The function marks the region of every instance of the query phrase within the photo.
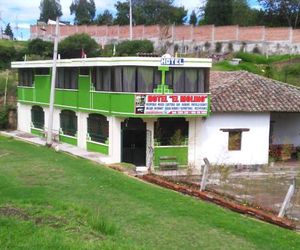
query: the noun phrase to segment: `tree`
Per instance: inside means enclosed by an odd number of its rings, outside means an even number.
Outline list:
[[[133,20],[134,24],[138,25],[143,24],[148,25],[159,24],[163,25],[170,24],[182,24],[185,20],[187,13],[184,7],[179,7],[173,6],[173,0],[132,0],[133,14]],[[129,24],[129,0],[122,2],[118,1],[115,5],[117,12],[115,22],[116,24],[123,25]]]
[[[295,28],[299,26],[300,1],[298,0],[258,0],[259,4],[263,7],[264,11],[264,13],[265,21],[273,26],[274,22],[274,19],[278,21],[274,24],[277,26],[285,26],[287,25]]]
[[[4,34],[8,36],[12,39],[14,38],[14,35],[11,28],[10,23],[8,23],[5,29]]]
[[[60,2],[59,0],[41,0],[39,8],[40,10],[40,16],[39,20],[44,22],[48,22],[49,19],[54,20],[56,20],[57,15],[58,17],[62,16],[62,12]]]
[[[38,38],[32,40],[28,43],[27,52],[30,55],[38,55],[44,58],[44,59],[49,58],[51,58],[53,54],[53,43],[48,41],[44,41]]]
[[[79,25],[86,24],[90,24],[92,23],[95,16],[96,10],[96,8],[94,0],[74,0],[71,5],[70,7],[70,11],[71,15],[74,14],[75,14],[74,23]]]
[[[134,40],[130,41],[124,41],[120,43],[116,46],[116,54],[119,56],[136,56],[138,52],[139,53],[152,53],[154,49],[153,44],[151,41],[147,40]]]
[[[197,24],[198,20],[195,10],[193,10],[190,16],[189,24],[196,26],[195,25]]]
[[[58,50],[62,58],[80,58],[83,50],[87,57],[95,57],[99,56],[100,51],[99,50],[99,46],[95,40],[91,38],[88,34],[83,33],[81,34],[76,34],[68,37],[63,40],[59,43]]]
[[[250,7],[248,4],[247,0],[233,0],[233,11],[232,24],[240,25],[242,26],[246,26],[257,25],[258,19],[257,21],[257,16],[258,10],[250,8]]]
[[[102,13],[104,14],[99,14],[97,17],[95,21],[96,24],[101,25],[112,25],[113,23],[113,16],[110,12],[109,10],[106,10]]]
[[[231,25],[233,22],[233,0],[225,0],[227,1],[221,0],[207,0],[207,1],[203,9],[202,8],[204,18],[203,23],[206,24],[212,24],[220,26],[223,25]]]

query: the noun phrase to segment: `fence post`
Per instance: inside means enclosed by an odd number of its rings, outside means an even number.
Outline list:
[[[278,217],[283,218],[285,214],[287,208],[290,203],[292,197],[295,191],[295,183],[296,185],[295,179],[294,179],[292,184],[290,186],[286,195],[283,203],[281,207],[280,211],[278,215]]]
[[[200,187],[200,191],[204,191],[206,186],[207,176],[208,172],[208,168],[210,164],[207,158],[205,158],[203,159],[205,163],[202,175],[202,178]]]

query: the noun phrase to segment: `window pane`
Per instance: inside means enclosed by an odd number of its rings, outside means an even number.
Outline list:
[[[155,124],[154,138],[155,138],[157,144],[164,146],[165,145],[183,145],[187,142],[188,134],[188,122],[183,118],[159,118]]]
[[[111,89],[111,80],[112,76],[111,78],[112,73],[111,72],[111,68],[109,67],[104,67],[103,70],[103,76],[102,80],[103,78],[102,89],[104,91],[110,91]]]
[[[48,68],[36,68],[35,70],[35,74],[38,75],[50,75],[50,69]]]
[[[174,93],[184,93],[184,69],[176,68],[175,70],[174,68],[173,81],[173,89]]]
[[[137,92],[150,93],[154,92],[153,91],[154,79],[154,68],[150,67],[138,67],[137,72]]]
[[[198,72],[198,92],[200,93],[204,93],[206,92],[205,87],[205,73],[203,69],[199,69]]]
[[[60,115],[60,119],[61,127],[62,130],[64,135],[75,136],[77,132],[77,117],[74,111],[64,110],[63,110]]]
[[[114,78],[113,91],[120,92],[122,92],[122,67],[115,67],[114,70]]]
[[[135,92],[136,78],[136,67],[123,67],[123,92]]]
[[[194,93],[198,91],[198,74],[198,70],[196,69],[185,69],[185,88],[184,92],[187,93]]]
[[[109,133],[109,124],[105,116],[97,114],[90,114],[88,118],[88,133],[92,141],[98,142],[101,143],[106,143]]]
[[[241,150],[241,138],[242,132],[238,131],[237,132],[235,131],[230,131],[229,134],[228,146],[228,150]]]
[[[43,108],[42,108],[38,106],[33,106],[31,110],[31,120],[34,128],[36,128],[43,129],[44,127],[44,113]]]
[[[88,67],[81,67],[80,70],[80,75],[82,75],[89,76],[90,74],[90,68]]]

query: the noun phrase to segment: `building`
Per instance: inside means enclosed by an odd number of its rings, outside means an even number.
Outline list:
[[[159,165],[161,156],[169,156],[176,157],[176,161],[180,165],[196,164],[197,146],[196,137],[202,117],[209,116],[209,69],[211,65],[211,59],[191,59],[139,57],[67,59],[57,60],[58,73],[56,82],[54,120],[54,129],[61,142],[69,143],[88,150],[99,152],[106,156],[102,160],[108,163],[117,162],[127,162],[142,166]],[[52,61],[26,61],[12,63],[12,68],[19,68],[18,105],[18,129],[30,133],[42,135],[47,128],[48,120],[51,72]]]
[[[300,89],[295,87],[242,71],[236,72],[210,72],[211,60],[186,58],[113,57],[109,58],[66,59],[58,60],[58,74],[56,82],[54,120],[54,129],[60,141],[103,154],[102,160],[107,163],[120,162],[128,162],[140,166],[152,167],[161,165],[166,157],[180,165],[200,167],[203,163],[203,158],[207,157],[213,164],[241,164],[246,165],[267,164],[269,160],[269,151],[273,144],[277,147],[288,145],[291,154],[300,144]],[[18,103],[18,130],[43,136],[48,124],[51,61],[29,61],[27,62],[13,62],[11,67],[19,69]]]

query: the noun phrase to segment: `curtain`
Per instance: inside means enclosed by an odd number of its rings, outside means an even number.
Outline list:
[[[184,92],[187,93],[194,93],[198,92],[198,73],[197,69],[185,69],[185,87]]]
[[[185,79],[184,74],[184,69],[180,68],[174,68],[173,81],[173,89],[174,93],[184,93],[184,77]]]
[[[114,80],[113,91],[120,92],[122,92],[122,67],[115,67],[114,70]]]
[[[153,91],[154,79],[154,69],[151,67],[140,67],[138,68],[137,81],[137,92],[148,93],[152,93]]]
[[[136,78],[136,67],[123,67],[123,92],[135,92]]]

